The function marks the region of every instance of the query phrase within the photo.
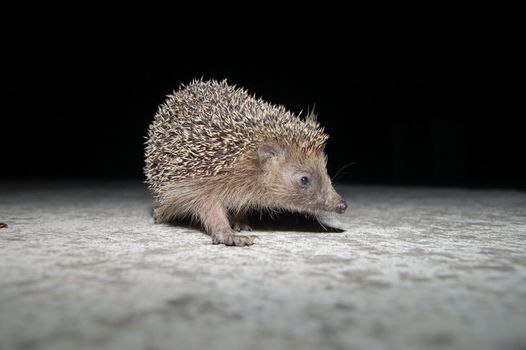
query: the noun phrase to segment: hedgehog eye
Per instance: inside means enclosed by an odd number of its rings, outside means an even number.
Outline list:
[[[300,186],[305,187],[309,185],[310,181],[309,177],[305,176],[300,176],[299,178],[299,182]]]

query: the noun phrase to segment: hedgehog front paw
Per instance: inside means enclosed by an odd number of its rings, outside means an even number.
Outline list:
[[[212,240],[213,244],[223,244],[227,246],[236,246],[240,247],[245,246],[249,246],[253,244],[255,239],[258,238],[256,235],[237,235],[231,233],[227,234],[216,234],[212,235]]]
[[[0,228],[8,228],[8,225],[6,223],[2,222],[0,222]]]

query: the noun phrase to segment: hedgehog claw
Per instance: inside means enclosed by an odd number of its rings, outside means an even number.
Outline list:
[[[254,244],[254,240],[259,237],[255,235],[242,235],[229,234],[225,235],[216,235],[212,236],[212,244],[223,244],[227,246],[239,246],[237,247],[248,246]]]

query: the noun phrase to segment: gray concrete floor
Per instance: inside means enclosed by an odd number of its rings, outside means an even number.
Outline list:
[[[250,248],[233,248],[212,245],[209,237],[192,227],[152,224],[150,197],[142,184],[129,182],[25,183],[0,183],[0,219],[10,226],[0,229],[0,349],[407,349],[526,349],[526,193],[513,191],[372,187],[343,187],[339,189],[351,205],[346,215],[326,218],[332,226],[342,228],[343,232],[325,232],[296,218],[281,219],[281,225],[255,224],[260,240]]]

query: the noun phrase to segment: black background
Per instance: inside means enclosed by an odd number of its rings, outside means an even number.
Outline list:
[[[195,78],[228,79],[229,83],[241,86],[271,102],[284,105],[296,113],[314,107],[320,122],[331,136],[326,149],[329,157],[329,174],[333,175],[345,165],[350,164],[338,175],[337,182],[445,186],[526,188],[522,116],[506,112],[499,104],[503,88],[490,57],[467,44],[464,37],[420,34],[409,36],[383,34],[304,37],[276,33],[254,38],[238,33],[208,33],[149,49],[119,49],[76,40],[74,44],[67,40],[51,42],[44,37],[33,39],[29,50],[23,41],[6,58],[3,77],[4,97],[0,128],[0,177],[4,179],[142,178],[143,144],[148,124],[167,94]]]

